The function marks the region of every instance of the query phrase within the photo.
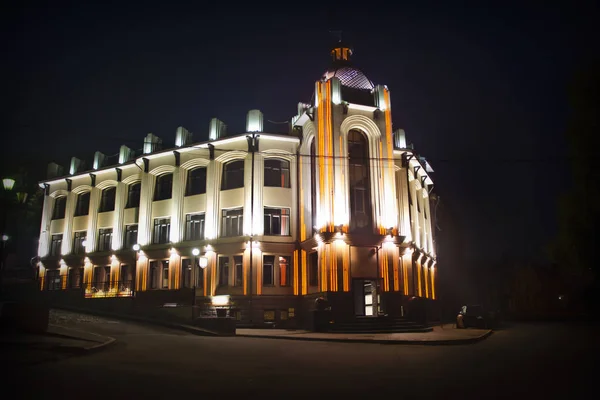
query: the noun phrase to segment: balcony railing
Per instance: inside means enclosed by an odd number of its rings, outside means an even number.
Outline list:
[[[122,297],[129,297],[133,296],[134,290],[134,284],[133,280],[122,280],[118,281],[111,281],[95,282],[84,284],[85,294],[86,299],[87,298]]]

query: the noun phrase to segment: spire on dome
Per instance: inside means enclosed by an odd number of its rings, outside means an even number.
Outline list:
[[[351,58],[353,51],[351,47],[343,42],[342,37],[342,31],[329,31],[337,37],[337,41],[332,48],[330,54],[331,54],[333,63],[337,65],[346,65],[350,64]]]

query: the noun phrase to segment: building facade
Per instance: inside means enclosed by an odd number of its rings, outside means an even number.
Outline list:
[[[164,150],[161,139],[148,133],[140,155],[123,145],[116,161],[96,152],[91,170],[75,157],[66,176],[53,165],[53,177],[39,183],[45,192],[39,247],[41,290],[78,290],[92,303],[96,298],[141,296],[161,302],[194,303],[207,312],[225,302],[240,324],[306,326],[318,297],[328,300],[335,320],[347,320],[358,316],[403,315],[410,298],[436,299],[436,261],[430,196],[433,185],[430,165],[407,145],[403,130],[392,131],[391,96],[386,86],[374,84],[350,61],[352,50],[340,42],[331,50],[332,67],[316,82],[312,103],[300,103],[286,135],[264,132],[262,112],[252,109],[247,116],[246,133],[227,134],[224,122],[212,118],[207,142],[194,143],[190,134],[184,127],[177,128],[175,147]]]

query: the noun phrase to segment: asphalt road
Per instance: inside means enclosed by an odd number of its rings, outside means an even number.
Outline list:
[[[599,327],[580,324],[517,324],[496,332],[487,339],[476,344],[453,346],[419,346],[309,342],[235,337],[203,337],[165,328],[100,318],[95,318],[84,322],[68,321],[64,323],[117,338],[117,343],[97,353],[80,356],[64,357],[34,365],[13,365],[3,382],[3,390],[14,388],[19,398],[43,395],[64,399],[106,399],[169,398],[182,395],[204,398],[211,396],[228,399],[236,395],[246,398],[354,398],[392,395],[397,398],[533,398],[552,399],[578,398],[595,391],[595,372],[598,350]]]

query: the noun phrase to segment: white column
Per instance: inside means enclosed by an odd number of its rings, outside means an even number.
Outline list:
[[[413,240],[418,247],[422,246],[420,245],[419,223],[419,219],[417,205],[418,198],[417,200],[416,180],[412,179],[409,183],[409,187],[410,193],[412,200],[412,204],[410,212],[411,214],[411,222],[412,234]]]
[[[180,243],[183,239],[184,226],[183,217],[183,206],[187,171],[177,167],[173,173],[172,202],[171,220],[170,239],[171,243]]]
[[[411,229],[409,205],[408,198],[408,191],[410,190],[407,178],[407,173],[406,168],[401,168],[400,170],[396,171],[397,179],[398,214],[398,220],[399,234],[405,236],[407,241],[413,240]]]
[[[54,202],[54,198],[48,195],[44,195],[44,201],[43,205],[41,221],[40,236],[38,246],[38,257],[45,257],[49,252],[49,234],[52,211],[53,206]]]
[[[98,211],[101,195],[101,191],[95,187],[90,190],[90,199],[88,219],[88,227],[86,241],[86,252],[90,253],[95,251],[97,247],[97,233]],[[64,242],[64,236],[63,239]]]
[[[118,182],[116,187],[115,208],[113,215],[113,225],[112,248],[114,250],[118,250],[123,248],[123,233],[124,227],[123,223],[124,219],[124,211],[126,204],[127,199],[128,185],[122,182]]]
[[[144,172],[142,174],[139,212],[138,231],[138,243],[141,245],[148,245],[151,241],[152,223],[152,205],[155,181],[156,179],[154,175]]]
[[[77,195],[69,191],[67,195],[65,211],[65,217],[63,229],[63,238],[61,248],[61,254],[66,255],[71,253],[72,249],[73,223],[74,212],[77,200]]]
[[[252,219],[250,212],[251,211],[250,185],[245,186],[248,193],[246,197],[250,200],[246,202],[246,206],[244,209],[244,220],[247,216],[250,228],[247,232],[254,235],[264,235],[264,206],[263,202],[264,182],[264,158],[260,153],[255,153],[254,168],[254,214]],[[252,155],[248,154],[246,161],[246,165],[252,165],[251,159]]]
[[[424,189],[419,189],[417,192],[417,196],[421,212],[418,215],[420,239],[420,246],[423,250],[427,251],[427,236],[428,234],[426,225],[426,221],[424,217],[424,213],[425,209],[423,193]]]
[[[207,177],[206,200],[205,227],[205,238],[209,240],[216,238],[218,233],[218,224],[219,200],[221,176],[221,170],[222,164],[211,159],[207,167]]]

